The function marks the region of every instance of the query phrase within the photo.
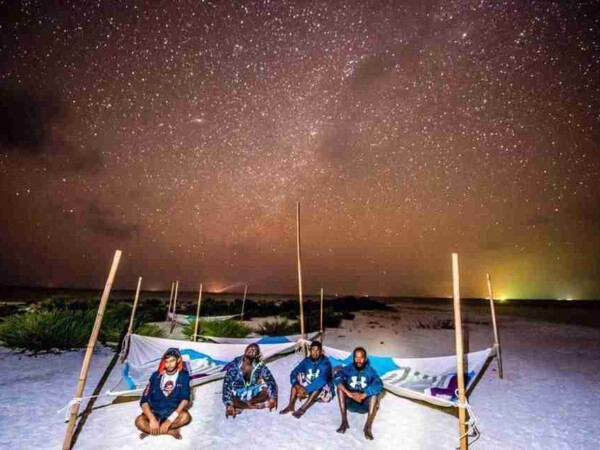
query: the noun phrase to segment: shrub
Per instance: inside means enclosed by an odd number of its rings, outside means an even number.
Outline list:
[[[135,329],[135,334],[140,335],[152,337],[163,337],[163,333],[160,327],[156,325],[147,323],[143,324]]]
[[[86,347],[96,318],[96,311],[83,311],[57,310],[28,312],[7,317],[0,325],[0,339],[7,347],[29,350],[35,352],[48,351],[56,349],[61,350],[67,350]],[[105,314],[99,338],[100,342],[113,341],[119,341],[125,323],[121,313],[108,311]]]
[[[439,329],[448,330],[454,330],[454,320],[450,319],[440,319],[436,318],[433,322],[424,322],[418,321],[414,326],[418,329],[428,329],[441,330]]]
[[[199,324],[198,333],[203,336],[225,337],[238,338],[244,338],[251,332],[251,328],[238,321],[232,320],[219,320],[203,321],[201,320]],[[182,333],[190,338],[191,338],[194,332],[195,326],[195,320],[183,327]]]
[[[342,320],[344,318],[344,313],[338,313],[334,312],[333,308],[325,308],[323,316],[323,324],[325,329],[332,328],[336,328],[340,325]],[[306,316],[306,326],[308,332],[319,331],[320,327],[320,311],[314,311]],[[352,319],[355,317],[352,315]]]
[[[4,303],[0,304],[0,317],[6,317],[17,313],[21,310],[23,309],[21,305],[11,304],[7,304]]]
[[[269,336],[283,336],[297,334],[300,332],[300,324],[297,322],[291,322],[286,319],[280,319],[278,318],[273,321],[268,321],[264,322],[259,326],[258,333],[262,335]]]

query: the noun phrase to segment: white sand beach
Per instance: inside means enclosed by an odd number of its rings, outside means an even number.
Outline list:
[[[523,318],[499,316],[505,379],[499,380],[496,361],[492,362],[471,394],[469,401],[477,418],[481,438],[470,447],[476,449],[595,449],[600,436],[595,424],[600,412],[600,355],[594,350],[600,346],[600,330],[596,328],[541,322]],[[350,415],[350,429],[344,436],[335,432],[340,420],[337,402],[314,406],[301,420],[265,411],[246,412],[234,419],[225,419],[221,396],[221,380],[195,388],[191,424],[182,430],[183,438],[180,442],[165,436],[140,439],[132,421],[140,411],[138,401],[109,405],[110,398],[100,398],[76,442],[75,449],[198,449],[211,448],[344,449],[361,448],[386,449],[454,449],[458,443],[458,423],[455,411],[434,407],[386,393],[373,428],[375,441],[365,441],[362,432],[364,416]],[[0,431],[0,448],[60,448],[65,430],[64,414],[55,412],[73,396],[83,351],[34,357],[20,356],[3,349],[0,360],[5,375],[0,381],[0,416],[11,423]],[[400,357],[428,357],[454,354],[454,330],[420,328],[452,317],[449,311],[415,306],[410,308],[400,308],[398,312],[370,311],[358,313],[354,321],[343,321],[341,328],[328,330],[325,336],[325,345],[348,350],[362,344],[372,354]],[[468,329],[469,351],[475,351],[492,346],[493,336],[489,317],[470,314]],[[289,393],[289,373],[300,357],[294,354],[269,363],[279,385],[279,409],[286,404]],[[99,347],[95,353],[85,393],[91,393],[111,356],[111,350]],[[116,384],[119,378],[118,364],[104,388]]]

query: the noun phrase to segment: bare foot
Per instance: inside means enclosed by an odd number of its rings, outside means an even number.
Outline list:
[[[283,414],[287,414],[291,412],[294,412],[294,409],[292,405],[288,405],[285,409],[281,410],[279,413],[283,415]]]
[[[369,440],[373,440],[374,438],[370,427],[366,427],[362,430],[364,431],[365,438]]]
[[[169,430],[168,434],[172,436],[174,438],[178,440],[181,440],[182,438],[181,434],[178,428],[174,430]]]
[[[149,436],[149,434],[144,432],[141,432],[139,435],[140,440],[142,440]]]
[[[292,414],[295,418],[300,419],[306,411],[302,408],[300,408]]]
[[[341,425],[340,426],[336,431],[339,433],[340,433],[344,434],[349,427],[349,425],[347,421],[342,421]]]

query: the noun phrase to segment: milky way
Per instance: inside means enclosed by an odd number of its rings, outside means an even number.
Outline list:
[[[0,283],[48,286],[101,286],[114,248],[125,251],[116,286],[133,288],[137,275],[143,275],[146,289],[168,288],[172,279],[193,290],[201,280],[211,289],[246,281],[251,292],[295,292],[295,203],[301,202],[305,291],[381,295],[451,295],[450,252],[459,252],[464,295],[485,295],[485,272],[492,272],[497,294],[509,297],[600,298],[600,86],[600,15],[594,2],[504,1],[229,1],[178,2],[12,2],[2,5],[0,79],[2,106],[0,176],[2,215],[0,234]]]

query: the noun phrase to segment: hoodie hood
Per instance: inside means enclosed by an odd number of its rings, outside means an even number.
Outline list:
[[[159,376],[166,372],[165,365],[165,359],[168,357],[176,357],[178,360],[177,369],[180,373],[183,369],[183,361],[179,349],[175,348],[169,348],[164,353],[159,364],[158,370]]]

